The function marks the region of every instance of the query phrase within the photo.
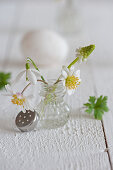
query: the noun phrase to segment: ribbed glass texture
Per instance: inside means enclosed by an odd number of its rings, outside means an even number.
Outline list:
[[[70,109],[69,108],[67,104],[65,103],[63,98],[65,94],[65,89],[61,81],[55,84],[53,80],[49,80],[49,84],[47,84],[41,83],[41,89],[40,94],[41,98],[42,98],[40,103],[37,105],[36,110],[40,117],[40,121],[38,123],[37,128],[43,128],[50,129],[57,128],[64,125],[68,120],[69,116]]]

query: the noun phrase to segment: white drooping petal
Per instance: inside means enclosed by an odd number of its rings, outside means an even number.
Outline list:
[[[66,79],[67,77],[68,76],[66,71],[64,70],[62,70],[62,73],[61,73],[64,78]]]
[[[86,63],[87,59],[87,58],[85,58],[84,60]]]
[[[30,95],[28,96],[27,97],[28,101],[29,100],[33,98],[34,96],[35,95]]]
[[[21,71],[19,74],[18,74],[14,80],[14,81],[11,82],[12,86],[13,85],[18,82],[19,82],[19,81],[22,77],[24,74],[26,70]]]
[[[80,53],[80,51],[81,47],[77,49],[76,50],[76,57],[79,57],[78,63],[81,64],[82,62],[83,57]]]
[[[79,84],[80,84],[82,80],[79,78]]]
[[[72,95],[73,91],[69,89],[67,89],[67,91],[68,95]]]
[[[27,99],[24,105],[25,110],[30,110],[29,107],[28,102],[27,104]]]
[[[21,99],[25,99],[25,101],[21,104],[18,103],[17,106],[18,104],[19,110],[20,110],[24,112],[25,114],[26,110],[29,110],[34,111],[34,107],[32,105],[31,101],[34,96],[32,94],[27,96],[25,96],[18,92],[15,93],[12,89],[13,88],[9,85],[6,85],[5,87],[8,93],[9,91],[9,94],[8,95],[13,97],[14,93],[17,97],[17,98],[21,100]],[[12,103],[15,104],[17,103]]]
[[[77,70],[75,73],[75,77],[81,78],[80,77],[80,70]]]
[[[29,109],[32,111],[34,111],[34,108],[31,102],[28,101],[29,105]]]
[[[21,109],[21,110],[24,114],[26,111],[25,107],[22,106]]]
[[[63,86],[65,86],[65,80],[63,80]]]
[[[74,66],[71,66],[70,70],[69,68],[69,76],[72,76],[74,74],[74,70],[75,70]]]
[[[76,49],[76,53],[78,53],[80,51],[81,47],[80,47]]]
[[[67,89],[68,96],[69,95],[70,95],[74,94],[75,90],[76,89]]]
[[[11,94],[5,93],[0,94],[3,96],[13,96]]]
[[[24,113],[27,111],[25,110],[29,110],[34,111],[34,109],[31,103],[31,100],[30,100],[32,96],[33,95],[30,95],[26,97],[24,95],[25,101],[23,104],[23,105],[20,106],[20,110]]]
[[[79,56],[79,58],[78,63],[81,64],[82,62],[83,56]]]
[[[63,70],[68,74],[69,73],[69,69],[65,66],[62,66],[62,70]]]
[[[26,100],[25,106],[27,111],[28,110],[34,111],[34,109],[31,103],[32,102],[28,100],[28,97]]]
[[[74,72],[75,68],[73,65],[70,67],[70,71]]]
[[[11,87],[8,83],[6,86],[5,84],[5,89],[10,92],[12,91]]]
[[[80,47],[76,49],[76,56],[81,56],[80,51],[81,47]]]
[[[41,76],[38,70],[33,69],[32,71],[35,75],[37,78]]]
[[[14,93],[11,86],[8,84],[4,86],[6,87],[5,88],[7,91],[8,92],[10,93],[8,94],[12,96]]]
[[[28,79],[31,83],[32,84],[36,84],[37,83],[37,79],[34,73],[29,69],[30,70],[27,70]]]

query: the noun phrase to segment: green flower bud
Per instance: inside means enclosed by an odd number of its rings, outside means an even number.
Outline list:
[[[30,69],[30,64],[28,63],[26,63],[26,70]]]
[[[81,48],[77,50],[78,55],[83,57],[82,60],[83,61],[88,58],[88,57],[93,51],[95,49],[95,45],[88,45],[90,46],[82,47]]]

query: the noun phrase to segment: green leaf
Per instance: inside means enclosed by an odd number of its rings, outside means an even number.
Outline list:
[[[87,103],[83,105],[86,106],[90,107],[92,105],[90,103]]]
[[[88,102],[89,100],[89,103],[85,103],[84,106],[86,106],[87,109],[84,111],[91,114],[94,110],[94,115],[95,119],[102,120],[102,115],[103,117],[104,112],[108,112],[109,110],[107,105],[107,101],[108,97],[106,96],[103,97],[102,94],[101,96],[97,98],[94,96],[90,96]]]
[[[97,107],[101,105],[102,101],[102,96],[100,96],[97,100],[95,107],[96,106]]]
[[[11,73],[8,73],[0,72],[0,90],[2,90],[5,86],[6,85],[9,83],[10,82],[8,82],[11,76]]]
[[[92,104],[94,104],[96,100],[96,97],[94,96],[90,96],[89,100],[88,101]]]
[[[105,112],[108,112],[109,110],[108,106],[104,106],[103,109]]]
[[[92,113],[93,109],[94,108],[89,107],[89,108],[84,111],[90,114]]]
[[[103,116],[102,112],[101,112],[97,110],[96,111],[95,109],[94,114],[95,119],[102,120],[102,114]]]

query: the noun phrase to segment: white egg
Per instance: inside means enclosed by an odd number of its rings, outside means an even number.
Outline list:
[[[30,32],[26,34],[23,38],[22,43],[21,45],[23,54],[25,57],[29,57],[35,60],[36,63],[41,66],[50,66],[55,65],[62,64],[66,57],[68,53],[68,46],[66,42],[58,33],[48,30],[40,30],[38,31]]]

